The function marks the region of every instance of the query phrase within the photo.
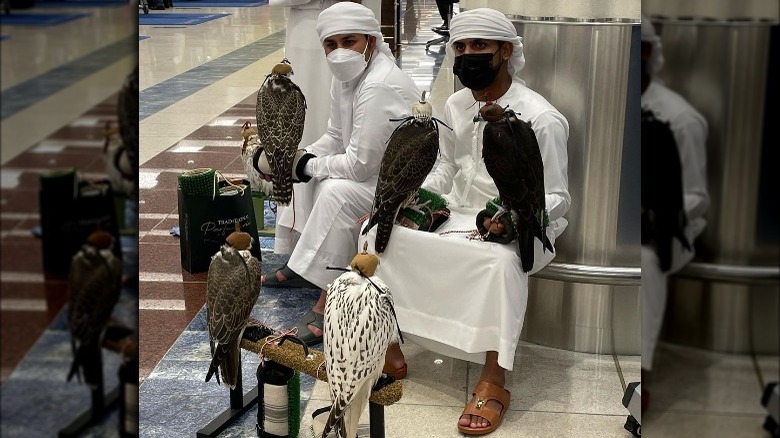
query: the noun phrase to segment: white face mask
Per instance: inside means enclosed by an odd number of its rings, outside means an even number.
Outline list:
[[[355,78],[366,68],[368,63],[365,59],[365,52],[370,44],[367,43],[362,54],[353,50],[344,48],[338,48],[334,50],[327,55],[327,62],[331,71],[336,79],[343,82],[349,81]]]

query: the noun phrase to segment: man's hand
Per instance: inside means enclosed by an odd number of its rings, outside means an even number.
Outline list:
[[[510,242],[515,238],[515,234],[509,212],[506,212],[498,217],[497,220],[493,221],[494,213],[487,210],[483,210],[478,213],[476,221],[477,228],[485,240],[505,244]]]
[[[503,223],[499,222],[491,222],[491,218],[485,217],[483,221],[483,225],[485,229],[489,231],[490,233],[500,237],[504,236],[506,233],[506,228]]]

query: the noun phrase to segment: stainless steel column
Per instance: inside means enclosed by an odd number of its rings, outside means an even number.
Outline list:
[[[671,281],[662,339],[669,342],[726,352],[778,353],[778,253],[778,218],[776,187],[776,164],[769,164],[770,156],[776,157],[777,135],[773,141],[766,138],[766,133],[774,128],[764,125],[778,122],[764,118],[767,103],[778,105],[766,100],[769,64],[779,62],[777,47],[771,48],[771,32],[778,32],[777,21],[737,20],[654,19],[652,19],[662,40],[666,63],[659,76],[671,88],[685,97],[708,121],[708,185],[712,202],[707,213],[708,226],[697,242],[697,257],[691,266]]]

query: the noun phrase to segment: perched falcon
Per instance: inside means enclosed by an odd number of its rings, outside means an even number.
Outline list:
[[[332,429],[338,438],[355,438],[357,431],[359,418],[368,401],[373,387],[382,374],[387,349],[391,344],[399,341],[400,332],[397,327],[392,297],[388,287],[372,273],[378,260],[375,255],[362,253],[355,257],[373,259],[372,268],[361,267],[353,260],[352,271],[346,272],[333,281],[328,290],[324,316],[324,355],[332,404],[323,435],[325,438]]]
[[[527,272],[532,269],[534,262],[534,236],[541,241],[545,249],[554,251],[545,231],[548,224],[545,199],[544,176],[544,166],[536,137],[530,123],[520,120],[511,109],[503,108],[495,104],[488,104],[480,110],[480,116],[487,122],[483,134],[483,149],[482,154],[486,169],[496,184],[503,207],[493,218],[494,221],[501,215],[508,212],[518,240],[523,271]]]
[[[684,231],[687,223],[684,206],[682,178],[682,168],[677,144],[669,124],[661,121],[650,111],[642,110],[641,116],[642,156],[642,166],[641,213],[642,221],[641,236],[642,244],[654,247],[659,259],[661,269],[664,273],[671,268],[673,239],[677,238],[685,249],[692,250]]]
[[[277,203],[281,205],[288,205],[292,199],[293,183],[292,179],[294,158],[303,133],[306,109],[305,97],[300,89],[289,77],[293,69],[285,58],[281,63],[276,65],[266,78],[257,95],[256,118],[259,138],[269,162],[273,175],[274,196]]]
[[[93,359],[100,354],[102,333],[120,296],[122,263],[112,253],[113,236],[106,231],[95,231],[89,236],[85,245],[72,258],[68,279],[69,295],[68,327],[71,334],[71,343],[74,359],[66,380],[70,381],[75,374],[80,381],[79,367],[83,373],[85,382],[91,387],[98,385],[101,377],[100,362]]]
[[[252,309],[260,293],[260,285],[261,268],[260,261],[251,255],[250,251],[252,239],[248,233],[237,230],[228,236],[227,241],[213,257],[209,267],[207,279],[207,317],[212,358],[206,378],[207,383],[220,368],[223,381],[232,389],[236,388],[241,357],[240,342]],[[220,382],[218,374],[216,382]]]
[[[426,101],[424,92],[422,99],[413,105],[412,115],[404,119],[391,136],[381,162],[373,207],[369,221],[363,231],[364,236],[374,225],[378,225],[375,249],[377,253],[382,253],[386,249],[398,211],[409,204],[417,194],[418,190],[435,163],[439,149],[439,139],[438,124],[442,122],[432,117],[432,105]]]

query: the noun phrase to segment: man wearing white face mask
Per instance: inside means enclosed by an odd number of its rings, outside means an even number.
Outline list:
[[[408,76],[396,66],[392,54],[383,39],[378,22],[369,8],[352,2],[342,2],[325,9],[318,17],[317,29],[333,79],[331,86],[331,107],[327,130],[322,137],[297,154],[293,178],[301,182],[317,181],[313,201],[298,241],[287,265],[272,275],[264,276],[263,285],[267,287],[280,287],[308,282],[322,289],[321,297],[312,310],[305,315],[298,325],[298,336],[309,344],[321,343],[326,288],[341,272],[326,270],[326,266],[347,266],[355,254],[360,226],[356,221],[371,211],[381,160],[388,140],[398,123],[389,120],[409,115],[411,104],[421,98],[420,90]]]

